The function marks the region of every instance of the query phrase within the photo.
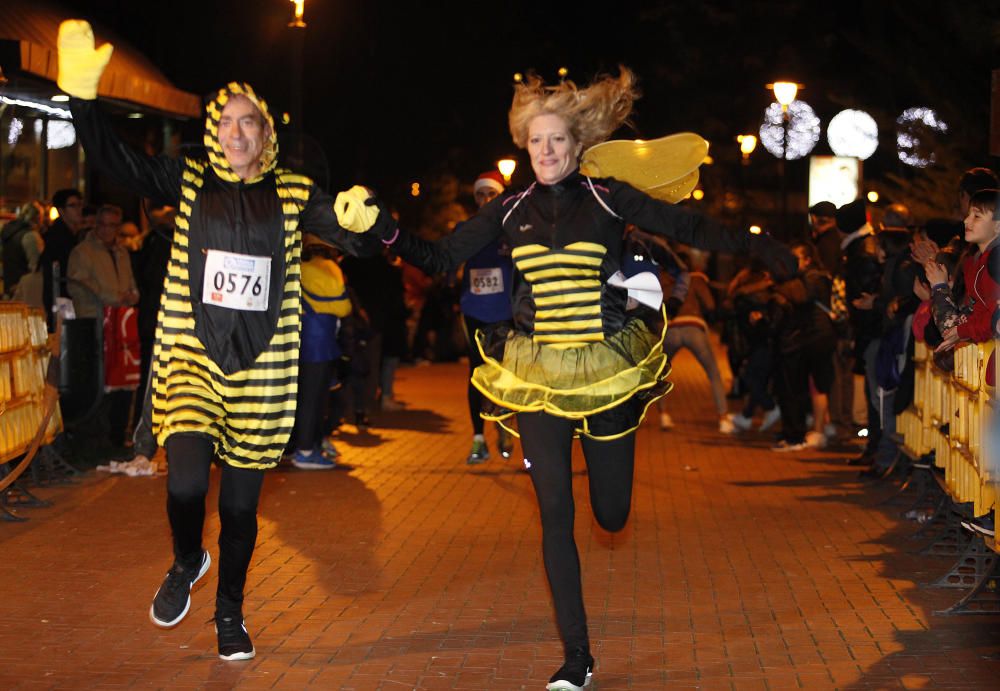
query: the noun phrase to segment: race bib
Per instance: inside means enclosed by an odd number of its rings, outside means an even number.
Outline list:
[[[268,300],[271,266],[271,257],[265,257],[239,254],[216,250],[208,250],[206,256],[202,299],[203,303],[231,309],[247,311],[266,311],[268,307]]]
[[[500,268],[472,268],[470,271],[470,287],[472,294],[481,295],[500,293],[504,291],[503,278],[502,272]]]

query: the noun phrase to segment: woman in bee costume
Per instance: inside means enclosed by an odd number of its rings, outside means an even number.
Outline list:
[[[379,244],[374,234],[359,234],[373,226],[379,210],[365,204],[369,193],[358,186],[332,200],[307,178],[276,167],[277,145],[273,122],[266,105],[247,84],[230,83],[208,104],[204,140],[208,159],[151,157],[132,151],[118,139],[95,104],[97,82],[112,52],[109,43],[95,51],[92,31],[86,22],[71,20],[62,24],[59,36],[59,86],[70,95],[74,125],[90,162],[139,194],[172,203],[179,210],[156,332],[151,393],[153,431],[168,457],[168,515],[174,542],[174,563],[155,596],[149,615],[155,625],[172,628],[189,612],[191,586],[207,572],[211,559],[201,543],[210,466],[214,456],[221,460],[219,570],[215,620],[220,657],[229,660],[251,659],[255,653],[242,616],[243,589],[257,534],[256,511],[265,470],[277,464],[294,423],[299,352],[301,235],[308,231],[352,254],[371,254]]]
[[[491,417],[502,420],[514,414],[540,510],[543,538],[543,556],[566,660],[546,688],[576,691],[588,683],[593,667],[581,587],[580,565],[573,534],[574,509],[571,472],[571,447],[574,436],[580,436],[589,473],[591,503],[599,525],[614,532],[623,529],[630,509],[633,472],[634,433],[648,405],[667,391],[668,364],[662,350],[662,335],[650,333],[640,321],[626,316],[627,290],[619,287],[625,222],[696,247],[727,252],[758,252],[791,269],[795,258],[770,238],[727,230],[710,220],[654,198],[610,175],[617,153],[581,163],[583,149],[603,141],[628,118],[636,94],[633,74],[623,67],[618,78],[604,77],[582,90],[569,81],[547,87],[536,76],[517,86],[508,120],[515,145],[528,150],[536,180],[524,192],[504,194],[485,206],[457,232],[434,244],[394,228],[384,238],[400,256],[431,274],[452,269],[502,235],[515,263],[512,284],[513,332],[477,335],[485,363],[473,373],[472,383],[501,410]],[[708,145],[694,135],[675,135],[690,143],[692,136],[701,143],[689,165],[661,186],[664,198],[683,197],[676,190],[697,180],[696,172]]]

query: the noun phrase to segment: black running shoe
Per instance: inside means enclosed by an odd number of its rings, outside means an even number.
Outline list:
[[[595,661],[586,649],[578,648],[566,655],[565,663],[551,678],[546,687],[547,691],[581,691],[590,684]]]
[[[187,569],[175,562],[155,595],[149,611],[150,620],[157,626],[164,628],[170,628],[179,623],[189,611],[191,602],[190,593],[193,586],[209,569],[211,562],[210,554],[204,550],[200,566],[195,569]]]
[[[215,626],[217,635],[219,655],[221,659],[229,661],[248,660],[254,658],[255,650],[241,616],[231,616],[221,617],[217,615],[215,619]]]

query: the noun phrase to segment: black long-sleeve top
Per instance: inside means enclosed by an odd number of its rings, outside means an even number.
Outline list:
[[[610,178],[589,180],[576,171],[552,186],[536,183],[523,192],[506,194],[492,201],[462,225],[459,231],[433,244],[402,231],[393,248],[404,259],[431,274],[451,270],[500,235],[511,249],[515,266],[512,283],[512,301],[514,325],[520,331],[562,342],[598,340],[621,329],[625,320],[626,291],[606,285],[608,278],[620,269],[624,226],[627,221],[647,231],[699,248],[734,253],[761,251],[787,266],[785,254],[794,262],[793,256],[768,238],[729,230],[708,218],[654,199],[626,183]]]

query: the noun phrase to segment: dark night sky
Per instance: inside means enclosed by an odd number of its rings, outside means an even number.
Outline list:
[[[469,177],[514,149],[505,125],[513,72],[533,69],[552,79],[561,64],[580,82],[624,62],[638,72],[644,96],[637,104],[634,136],[652,137],[683,130],[697,131],[712,141],[716,156],[742,131],[755,131],[770,97],[763,84],[788,76],[808,86],[802,94],[825,122],[843,107],[862,107],[874,113],[885,133],[902,107],[924,104],[937,108],[945,119],[964,124],[953,143],[967,152],[971,164],[987,164],[990,69],[997,65],[995,39],[1000,33],[1000,3],[983,0],[954,3],[845,0],[834,4],[797,0],[782,2],[627,2],[596,4],[529,2],[484,3],[306,0],[305,130],[320,141],[329,158],[335,188],[356,180],[393,189],[432,170],[445,168]],[[277,112],[290,109],[290,2],[283,0],[171,0],[167,2],[131,2],[127,0],[65,1],[61,4],[106,25],[141,49],[180,88],[203,94],[234,78],[251,82]],[[896,164],[890,147],[875,156],[890,171]],[[829,152],[823,140],[815,152]]]

